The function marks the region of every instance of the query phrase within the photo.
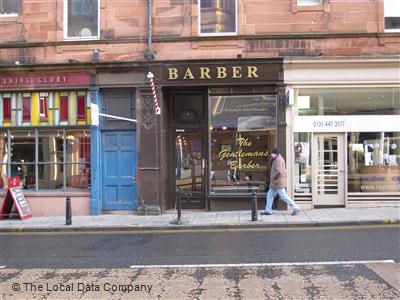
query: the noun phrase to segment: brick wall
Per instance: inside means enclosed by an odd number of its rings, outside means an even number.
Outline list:
[[[400,41],[400,33],[384,33],[383,12],[383,0],[324,0],[322,5],[310,7],[298,6],[296,0],[238,0],[238,36],[220,38],[198,37],[198,8],[196,0],[153,0],[153,19],[154,48],[157,53],[156,59],[235,58],[239,55],[244,57],[324,55],[328,56],[367,55],[399,55]],[[17,60],[28,63],[59,63],[71,61],[83,62],[91,61],[93,50],[99,50],[101,61],[122,61],[143,60],[147,44],[147,0],[102,0],[100,7],[100,41],[63,41],[63,0],[24,0],[22,6],[22,14],[17,17],[0,17],[0,63],[7,64]]]

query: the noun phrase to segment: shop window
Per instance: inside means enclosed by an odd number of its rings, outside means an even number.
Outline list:
[[[68,121],[68,96],[60,96],[60,121]]]
[[[31,98],[29,97],[23,97],[23,121],[29,122],[31,119]]]
[[[5,98],[3,98],[3,120],[6,122],[10,122],[11,120],[11,98],[9,97]]]
[[[63,129],[32,129],[30,130],[5,130],[0,132],[0,155],[3,161],[0,161],[1,181],[6,183],[10,176],[20,176],[24,189],[68,189],[72,188],[77,189],[88,189],[90,184],[90,133],[89,129],[76,129],[72,131]],[[10,143],[6,138],[10,134]],[[7,170],[12,170],[9,174]]]
[[[388,32],[399,32],[400,30],[400,1],[398,0],[385,0],[384,3],[384,13],[385,31]]]
[[[9,178],[7,165],[9,157],[8,154],[7,139],[7,135],[6,131],[0,130],[0,189],[3,189],[7,187],[7,178]]]
[[[317,115],[395,115],[400,113],[400,88],[369,88],[349,88],[327,89],[297,89],[296,106],[298,116]]]
[[[210,128],[211,148],[210,181],[211,193],[248,192],[252,190],[262,192],[265,188],[269,166],[269,153],[276,144],[276,96],[253,95],[249,96],[210,96],[210,109],[211,119]]]
[[[86,120],[86,96],[80,95],[77,98],[77,116],[78,120]]]
[[[201,35],[229,35],[237,33],[237,0],[200,0],[199,10],[200,10],[199,26]]]
[[[67,189],[85,189],[89,187],[90,185],[90,175],[89,171],[90,169],[90,165],[88,164],[66,164],[66,185]]]
[[[18,0],[0,0],[0,16],[18,16],[19,14],[20,1]]]
[[[76,0],[72,1],[64,0],[64,39],[95,39],[99,38],[99,0]]]
[[[355,192],[364,193],[375,192],[400,192],[400,132],[353,132],[347,134],[348,148],[348,192]]]
[[[304,194],[311,194],[311,180],[312,176],[311,171],[311,133],[294,133],[294,149],[293,147],[294,154],[294,189],[295,193]]]
[[[51,162],[52,163],[63,163],[63,134],[61,129],[61,135],[59,130],[39,130],[38,133],[38,159],[39,163]]]
[[[39,100],[40,116],[40,120],[46,121],[48,118],[48,96],[40,96]]]
[[[27,188],[32,178],[34,178],[34,174],[35,170],[34,166],[35,160],[35,139],[29,131],[23,131],[15,130],[11,132],[11,142],[10,161],[11,177],[19,176],[21,180],[23,186]]]

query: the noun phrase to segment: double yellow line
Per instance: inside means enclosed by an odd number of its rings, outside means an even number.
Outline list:
[[[240,232],[263,232],[286,231],[335,231],[339,230],[372,229],[400,228],[400,224],[382,224],[380,225],[363,225],[341,226],[324,226],[302,227],[275,227],[235,228],[216,228],[204,229],[200,228],[196,229],[153,229],[155,230],[147,229],[140,230],[136,229],[118,230],[78,231],[34,231],[30,232],[20,231],[21,229],[16,228],[15,231],[0,233],[0,236],[28,236],[33,235],[37,236],[56,235],[113,235],[117,234],[124,235],[133,235],[154,234],[158,235],[173,234],[196,233],[207,233]]]

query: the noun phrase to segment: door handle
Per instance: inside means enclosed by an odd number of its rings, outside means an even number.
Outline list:
[[[133,184],[137,184],[137,177],[136,176],[132,176]]]

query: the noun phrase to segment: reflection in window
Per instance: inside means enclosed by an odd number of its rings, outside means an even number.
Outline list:
[[[90,164],[67,164],[66,167],[66,185],[67,189],[87,189],[90,185]]]
[[[210,180],[211,192],[248,192],[253,188],[258,191],[263,191],[267,177],[269,152],[275,144],[276,140],[276,96],[255,95],[253,96],[216,96],[210,97],[211,131],[211,169]]]
[[[90,143],[89,130],[67,130],[66,133],[66,160],[69,164],[70,162],[74,163],[85,163],[90,161]]]
[[[385,27],[385,31],[388,32],[396,32],[400,31],[400,1],[398,0],[385,0],[384,3],[384,7]]]
[[[7,140],[7,135],[6,131],[0,130],[0,189],[6,188],[7,184],[7,178],[9,177],[8,172],[7,164],[9,159],[8,153]]]
[[[13,15],[17,16],[19,13],[19,0],[0,0],[0,15]]]
[[[311,193],[311,140],[311,133],[294,133],[294,156],[295,160],[294,169],[294,177],[295,193],[307,194]]]
[[[46,162],[63,163],[63,138],[61,133],[60,135],[60,130],[41,130],[39,133],[38,145],[39,144],[38,150],[39,150],[38,156],[39,158],[39,162]]]
[[[56,129],[4,130],[0,132],[0,156],[2,160],[0,163],[0,186],[5,189],[9,177],[19,176],[24,189],[87,189],[90,185],[90,133],[89,129],[82,129],[66,130],[62,128]],[[10,158],[7,153],[11,153]]]
[[[349,184],[348,188],[349,192],[400,192],[400,132],[372,132],[368,133],[358,132],[348,133],[348,180]]]
[[[299,116],[314,115],[376,115],[385,114],[389,115],[400,114],[400,88],[339,88],[337,89],[299,89],[296,101],[296,105]]]
[[[305,5],[303,6],[310,5],[320,5],[322,1],[323,0],[297,0],[297,4],[300,5]]]
[[[200,0],[200,34],[232,34],[236,33],[236,0]]]
[[[94,38],[98,37],[99,33],[98,22],[99,24],[99,5],[98,0],[78,0],[70,1],[64,0],[67,6],[66,8],[67,14],[67,34],[66,38]]]

